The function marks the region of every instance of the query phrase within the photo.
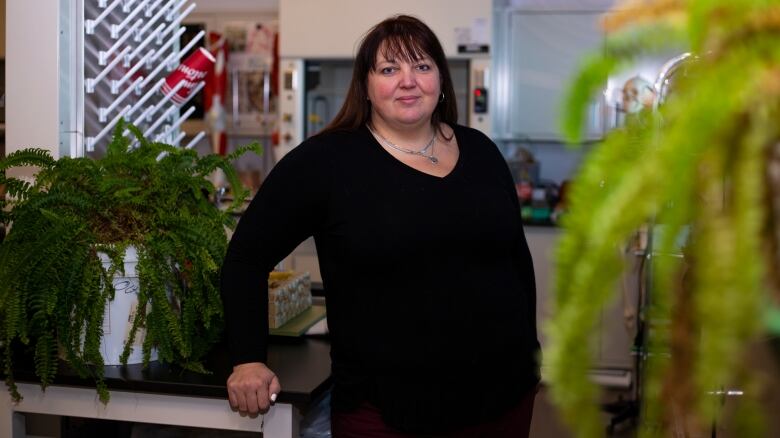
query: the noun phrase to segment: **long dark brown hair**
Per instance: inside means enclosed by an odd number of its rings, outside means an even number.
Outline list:
[[[322,133],[343,130],[354,131],[371,120],[371,103],[368,99],[367,83],[369,73],[375,71],[377,54],[381,49],[386,59],[399,59],[412,63],[426,56],[433,60],[439,70],[441,89],[444,97],[437,105],[432,115],[431,122],[432,126],[437,127],[440,134],[445,136],[439,123],[443,122],[453,126],[457,121],[457,109],[454,89],[447,61],[442,47],[437,37],[427,25],[417,18],[406,15],[397,15],[384,20],[375,26],[363,37],[355,59],[352,77],[348,92],[343,105],[333,121],[321,131]]]

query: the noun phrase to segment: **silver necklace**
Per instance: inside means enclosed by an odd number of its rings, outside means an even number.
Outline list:
[[[379,138],[388,146],[398,151],[412,155],[416,155],[427,158],[429,160],[434,164],[437,164],[439,160],[434,156],[432,148],[435,142],[436,134],[435,129],[433,135],[431,139],[422,149],[418,150],[414,150],[401,147],[391,142],[380,134],[372,129],[370,126],[366,125],[370,132],[375,136]],[[431,154],[426,154],[427,149],[431,149]]]

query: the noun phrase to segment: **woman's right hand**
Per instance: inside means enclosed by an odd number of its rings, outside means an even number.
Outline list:
[[[275,374],[264,364],[260,362],[254,362],[235,365],[227,381],[227,387],[230,405],[234,410],[238,410],[243,415],[255,415],[267,412],[282,388]]]

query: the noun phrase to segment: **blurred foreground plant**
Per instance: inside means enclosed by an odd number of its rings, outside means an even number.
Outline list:
[[[627,66],[639,56],[661,52],[671,46],[686,47],[695,55],[664,104],[640,123],[633,123],[613,132],[589,154],[573,183],[565,231],[557,249],[556,312],[547,329],[551,343],[545,354],[554,399],[570,425],[582,436],[603,436],[598,410],[598,392],[586,376],[592,361],[587,338],[602,309],[613,298],[615,282],[624,268],[620,249],[635,231],[647,223],[663,224],[664,231],[654,251],[663,254],[671,253],[679,236],[690,228],[683,264],[670,257],[653,258],[651,294],[657,304],[646,319],[669,322],[650,331],[649,350],[665,353],[651,357],[643,391],[644,417],[640,434],[666,436],[681,432],[688,436],[703,436],[717,417],[721,399],[707,394],[733,385],[748,387],[754,384],[744,357],[746,345],[766,332],[780,332],[780,148],[780,0],[656,0],[626,2],[603,22],[608,34],[605,51],[587,59],[572,85],[564,108],[563,132],[571,143],[580,140],[586,106],[610,75]],[[739,403],[746,413],[740,416],[743,436],[760,436],[761,423],[755,415],[755,391],[748,391]]]

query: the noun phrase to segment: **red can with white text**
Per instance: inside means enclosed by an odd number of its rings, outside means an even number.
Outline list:
[[[209,51],[201,47],[184,60],[165,80],[161,90],[164,94],[168,95],[179,83],[183,81],[182,85],[178,90],[171,98],[173,102],[179,105],[183,103],[189,95],[193,88],[205,78],[215,61],[215,59]]]

